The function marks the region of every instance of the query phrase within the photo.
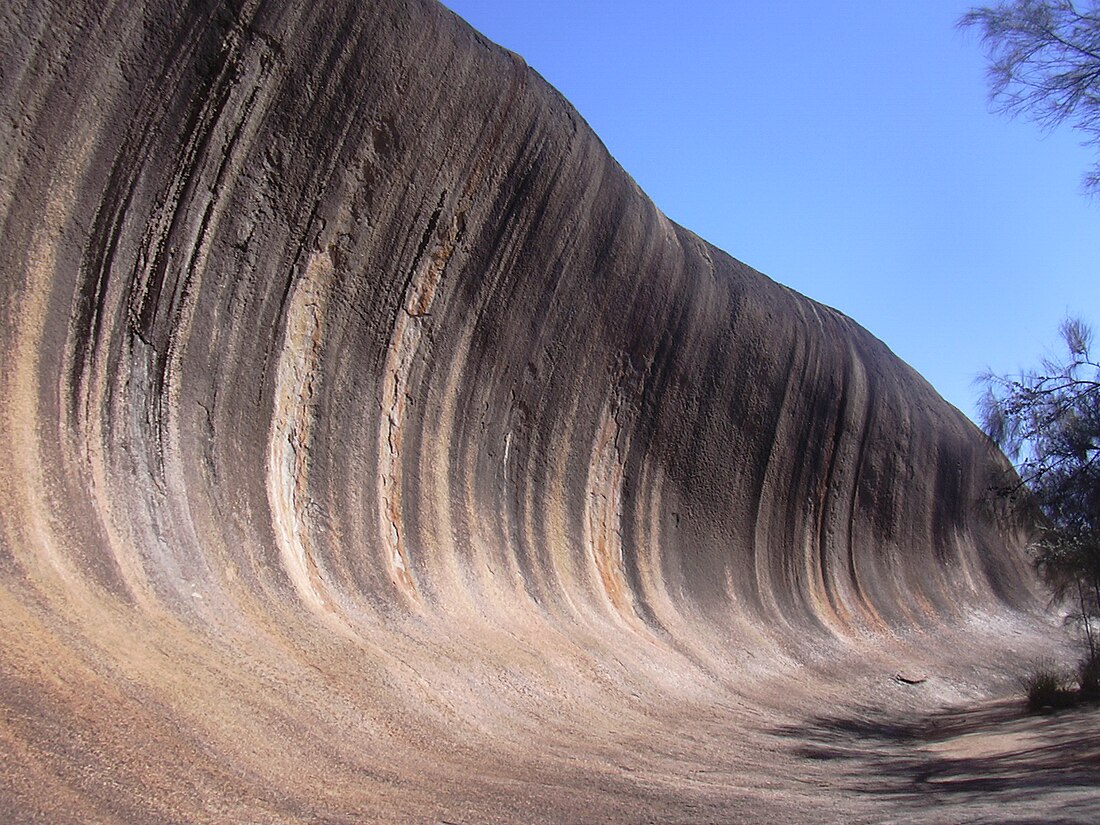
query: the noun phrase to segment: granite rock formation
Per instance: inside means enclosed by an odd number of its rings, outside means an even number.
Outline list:
[[[769,724],[858,689],[889,704],[876,678],[899,666],[957,668],[976,659],[976,616],[1014,628],[1035,597],[1018,536],[981,500],[1005,462],[958,411],[857,323],[764,277],[665,218],[612,158],[575,110],[516,55],[496,47],[432,0],[7,1],[0,13],[0,811],[9,822],[691,821],[808,816],[821,791],[799,785],[800,768],[768,732]]]

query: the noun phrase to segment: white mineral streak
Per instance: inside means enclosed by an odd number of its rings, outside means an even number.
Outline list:
[[[380,536],[388,560],[392,563],[391,574],[395,584],[410,595],[416,592],[407,549],[402,534],[402,479],[401,452],[404,433],[403,428],[411,374],[446,264],[454,249],[458,231],[458,219],[453,219],[435,240],[434,249],[420,261],[403,297],[390,340],[382,376],[382,417],[379,438],[379,497],[378,504]]]
[[[634,618],[631,596],[623,565],[622,528],[622,504],[624,469],[619,443],[623,438],[620,427],[615,417],[614,402],[609,402],[604,408],[596,434],[587,480],[586,495],[585,541],[606,595],[616,612],[628,619]]]
[[[0,520],[0,535],[6,533],[12,547],[24,549],[33,569],[42,565],[53,575],[57,575],[67,587],[75,587],[80,578],[66,557],[56,546],[47,510],[48,504],[32,493],[45,489],[37,423],[40,419],[38,384],[43,323],[57,264],[55,253],[75,197],[73,182],[84,154],[91,145],[91,136],[73,158],[57,164],[48,202],[40,225],[34,233],[34,244],[26,251],[23,302],[3,307],[3,322],[8,329],[15,331],[13,349],[6,352],[0,374],[0,431],[11,449],[12,466],[0,475],[0,499],[19,504],[22,518]]]
[[[277,370],[269,450],[267,491],[272,514],[274,531],[284,569],[305,604],[317,613],[331,609],[324,593],[324,587],[311,554],[311,541],[307,517],[309,454],[313,415],[310,405],[319,379],[318,363],[323,347],[322,337],[333,264],[329,253],[313,254],[305,271],[295,284],[287,312],[285,335]]]

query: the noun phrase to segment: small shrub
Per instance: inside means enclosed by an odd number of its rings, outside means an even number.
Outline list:
[[[1034,663],[1021,680],[1026,694],[1028,708],[1034,712],[1047,707],[1057,709],[1066,707],[1073,704],[1073,695],[1067,689],[1070,679],[1065,670],[1057,666],[1053,659],[1043,658]]]
[[[1094,698],[1100,697],[1100,654],[1096,654],[1081,661],[1078,668],[1078,684],[1083,697]]]

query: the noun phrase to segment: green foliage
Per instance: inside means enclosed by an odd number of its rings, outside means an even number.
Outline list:
[[[986,389],[981,402],[982,423],[987,433],[1015,460],[1021,480],[999,491],[1010,497],[1025,496],[1041,513],[1039,537],[1032,547],[1036,567],[1051,587],[1055,601],[1074,605],[1069,620],[1081,626],[1088,644],[1090,660],[1097,658],[1098,644],[1094,622],[1100,615],[1100,364],[1091,355],[1091,330],[1079,320],[1068,320],[1060,328],[1066,351],[1061,357],[1044,359],[1039,369],[1006,378],[989,373],[981,377]]]
[[[1100,478],[1096,455],[1100,430],[1100,365],[1091,356],[1091,330],[1078,319],[1064,321],[1060,330],[1067,350],[1065,357],[1043,359],[1039,369],[1004,378],[988,372],[980,378],[986,389],[980,403],[983,428],[1017,462],[1023,479],[1034,492],[1043,496],[1042,507],[1055,522],[1066,527],[1087,525],[1096,516],[1100,502],[1095,484]],[[1088,477],[1092,485],[1081,483]]]
[[[989,61],[990,97],[998,109],[1011,114],[1023,113],[1048,129],[1067,121],[1085,136],[1084,145],[1100,146],[1100,1],[1076,2],[1068,0],[1007,0],[996,5],[974,8],[959,20],[960,28],[978,27]],[[1100,166],[1099,162],[1085,177],[1085,188],[1100,193]]]

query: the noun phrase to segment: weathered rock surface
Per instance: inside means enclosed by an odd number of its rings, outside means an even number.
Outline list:
[[[699,821],[867,816],[870,803],[800,783],[801,765],[774,730],[825,703],[940,701],[975,688],[982,622],[999,622],[995,638],[1031,639],[1021,617],[1034,597],[1018,539],[979,502],[1003,464],[966,419],[854,321],[780,286],[666,219],[613,160],[575,111],[531,69],[429,0],[108,3],[10,0],[0,10],[0,313],[0,811],[7,822]],[[893,679],[898,671],[932,674],[920,688]]]

